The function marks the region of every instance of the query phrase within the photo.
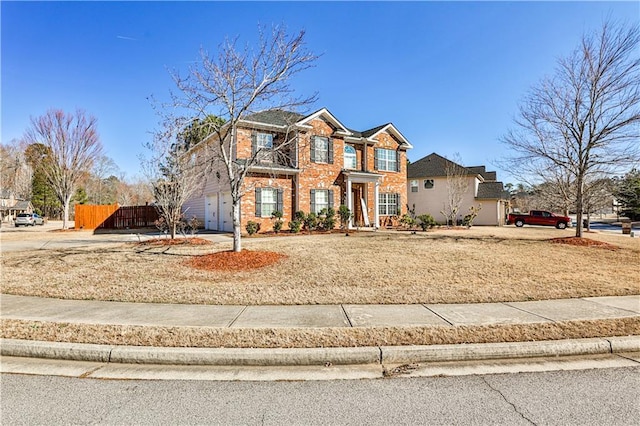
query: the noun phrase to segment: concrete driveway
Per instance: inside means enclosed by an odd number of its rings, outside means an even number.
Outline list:
[[[152,232],[140,233],[133,229],[129,232],[107,233],[94,234],[92,230],[74,230],[62,231],[62,221],[50,221],[43,226],[21,227],[10,226],[5,223],[0,228],[0,252],[27,251],[33,250],[74,248],[142,241],[160,236],[159,232]],[[215,242],[232,242],[230,234],[208,233],[198,234],[198,237]],[[73,222],[69,225],[73,228]]]

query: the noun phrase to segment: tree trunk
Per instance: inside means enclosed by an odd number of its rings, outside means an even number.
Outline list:
[[[239,252],[242,250],[241,243],[241,231],[240,208],[240,199],[236,200],[233,200],[232,208],[233,220],[233,252]]]
[[[177,224],[178,223],[174,220],[170,227],[170,229],[171,239],[175,239]]]
[[[576,230],[575,237],[582,237],[583,233],[583,225],[582,223],[584,198],[583,187],[583,180],[582,176],[578,176],[577,182],[576,212],[577,216]]]
[[[70,207],[71,195],[64,200],[63,222],[63,229],[69,229],[69,213]]]

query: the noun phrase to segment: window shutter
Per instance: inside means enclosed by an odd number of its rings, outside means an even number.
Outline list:
[[[310,150],[311,148],[310,155],[310,160],[311,162],[315,162],[315,137],[312,136],[310,139]]]
[[[310,189],[310,212],[314,212],[315,214],[315,193],[316,191],[312,189],[311,191]]]
[[[328,162],[329,164],[333,164],[333,159],[334,155],[333,150],[333,142],[332,138],[329,137],[328,140]]]
[[[401,171],[401,161],[400,163],[401,158],[400,151],[396,151],[396,171],[399,172]]]
[[[332,190],[328,190],[328,207],[330,208],[334,208],[334,191]]]
[[[255,216],[257,217],[261,217],[261,188],[256,188],[255,191]]]
[[[252,132],[251,138],[252,148],[252,156],[256,156],[255,155],[257,151],[257,136],[256,132]]]
[[[282,189],[278,189],[277,192],[277,201],[276,210],[284,214],[283,207],[283,191]]]
[[[396,193],[396,214],[399,215],[401,214],[401,197],[399,193]]]
[[[374,170],[378,170],[378,149],[376,148],[374,148]]]

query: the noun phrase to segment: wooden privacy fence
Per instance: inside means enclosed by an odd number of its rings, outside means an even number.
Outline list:
[[[112,205],[75,205],[75,229],[119,229],[136,228],[153,227],[159,216],[154,206],[127,206],[121,207],[116,204]]]

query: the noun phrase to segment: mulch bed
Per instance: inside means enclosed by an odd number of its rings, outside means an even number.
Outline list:
[[[208,245],[212,243],[207,240],[200,238],[195,237],[193,238],[178,238],[174,239],[164,238],[156,238],[136,243],[137,245],[146,246],[165,246],[188,245]]]
[[[242,271],[256,269],[272,265],[288,256],[278,253],[266,251],[254,251],[242,250],[241,252],[225,251],[194,257],[190,259],[186,262],[187,265],[197,269],[212,271]]]
[[[619,248],[617,246],[604,242],[592,240],[587,238],[577,237],[563,237],[559,238],[554,238],[549,241],[553,243],[572,245],[576,246],[591,247],[601,248],[611,250],[616,250]]]

